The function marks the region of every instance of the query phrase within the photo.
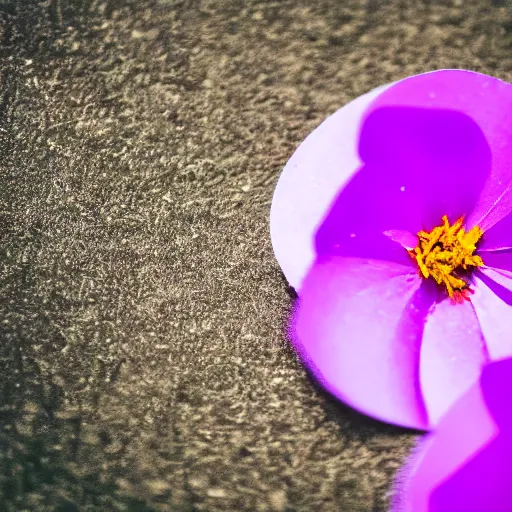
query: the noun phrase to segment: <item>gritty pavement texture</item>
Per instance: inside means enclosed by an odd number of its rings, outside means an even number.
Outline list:
[[[328,115],[353,98],[381,84],[436,68],[469,68],[510,80],[512,76],[512,16],[506,2],[431,0],[61,0],[0,0],[0,511],[385,511],[392,479],[413,442],[413,434],[366,419],[330,398],[308,377],[289,346],[283,331],[294,299],[274,259],[269,238],[268,220],[272,194],[281,168],[303,138]]]

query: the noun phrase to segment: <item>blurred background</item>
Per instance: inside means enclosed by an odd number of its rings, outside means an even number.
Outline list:
[[[308,377],[286,341],[285,327],[294,299],[273,257],[268,230],[270,200],[281,169],[303,138],[327,116],[353,98],[377,86],[414,74],[441,68],[467,68],[511,80],[512,9],[505,1],[419,0],[0,0],[0,511],[16,511],[385,511],[392,479],[412,445],[415,434],[366,419],[330,398]]]

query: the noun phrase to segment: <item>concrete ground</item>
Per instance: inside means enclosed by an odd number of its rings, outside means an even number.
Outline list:
[[[0,0],[0,511],[22,511],[385,511],[391,480],[412,445],[413,434],[362,417],[330,398],[308,378],[283,334],[293,298],[272,255],[268,229],[269,207],[280,169],[303,138],[327,116],[349,100],[381,84],[435,68],[469,68],[510,80],[512,76],[512,14],[505,2],[429,0]]]

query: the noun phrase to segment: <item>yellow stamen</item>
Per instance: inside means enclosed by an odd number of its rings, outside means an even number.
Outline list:
[[[466,233],[463,223],[463,218],[459,219],[451,226],[446,215],[442,217],[443,224],[434,228],[429,232],[421,231],[417,234],[419,242],[417,247],[409,251],[410,255],[416,260],[421,274],[426,279],[431,277],[439,284],[445,287],[449,297],[458,301],[461,297],[466,299],[469,289],[468,284],[464,278],[464,273],[474,267],[478,267],[484,265],[481,257],[474,254],[477,244],[483,233],[477,225]]]

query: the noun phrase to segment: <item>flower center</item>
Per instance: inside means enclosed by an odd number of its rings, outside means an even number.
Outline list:
[[[470,271],[484,264],[480,256],[474,254],[477,244],[483,233],[477,225],[466,233],[463,223],[463,218],[458,219],[452,226],[445,214],[442,219],[443,224],[433,228],[430,232],[422,231],[418,232],[418,246],[408,252],[417,262],[421,275],[426,279],[430,277],[445,288],[450,298],[455,302],[461,302],[465,300],[469,300],[468,295],[471,291],[467,281]]]

